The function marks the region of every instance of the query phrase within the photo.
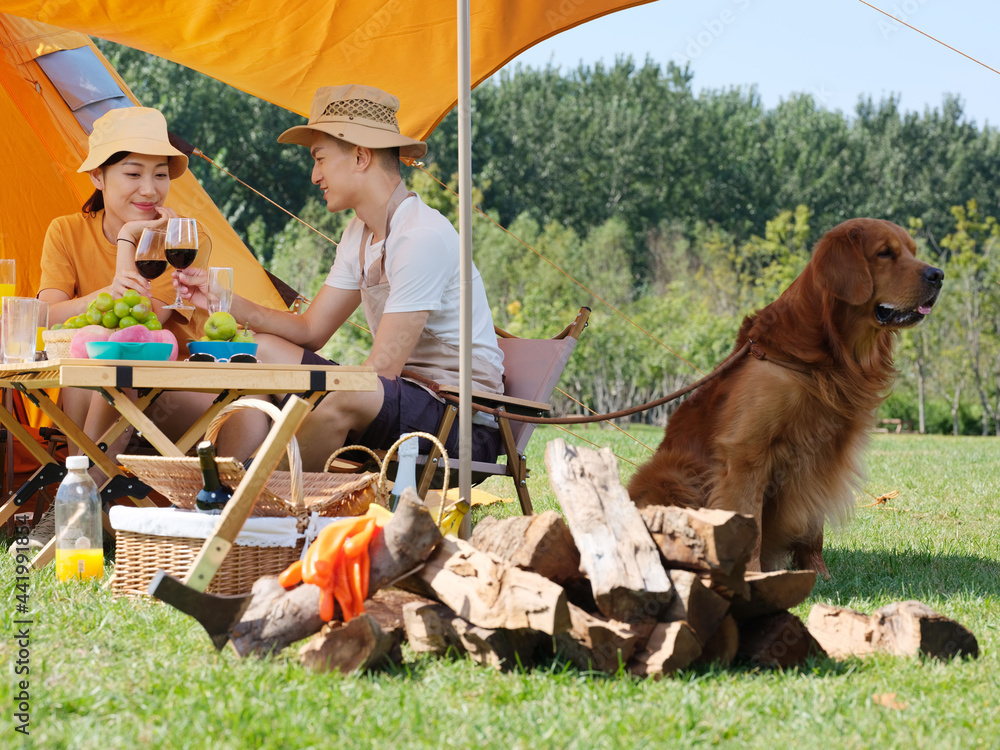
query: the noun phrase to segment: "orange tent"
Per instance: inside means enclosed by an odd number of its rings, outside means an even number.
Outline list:
[[[39,257],[46,229],[53,218],[78,211],[94,189],[87,175],[76,171],[86,155],[89,124],[107,109],[137,104],[135,97],[89,38],[79,33],[12,16],[0,15],[0,40],[6,55],[0,61],[0,152],[6,157],[5,178],[0,181],[0,256],[17,260],[17,295],[34,296],[40,277]],[[195,216],[206,226],[212,238],[211,264],[235,267],[239,291],[274,308],[284,308],[282,300],[252,253],[247,249],[190,171],[172,183],[167,203],[182,215]],[[71,80],[58,79],[59,61],[68,62]]]

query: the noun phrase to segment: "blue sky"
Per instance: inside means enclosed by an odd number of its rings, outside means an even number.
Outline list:
[[[876,101],[891,94],[900,95],[903,110],[922,112],[928,107],[939,107],[946,92],[962,97],[966,118],[982,125],[1000,126],[1000,76],[884,16],[856,0],[658,0],[650,4],[612,14],[563,33],[523,53],[513,62],[539,67],[552,63],[565,71],[602,60],[611,64],[617,55],[630,54],[640,63],[648,56],[657,62],[691,63],[694,91],[755,85],[768,109],[795,92],[809,92],[824,108],[852,115],[859,96],[872,96]],[[867,0],[882,9],[1000,71],[1000,2],[993,0]]]

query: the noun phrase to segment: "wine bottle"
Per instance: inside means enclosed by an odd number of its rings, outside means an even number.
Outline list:
[[[220,478],[213,444],[207,440],[199,443],[196,450],[199,458],[203,479],[203,486],[196,498],[196,507],[198,511],[209,513],[220,513],[233,494],[233,490],[222,483]]]

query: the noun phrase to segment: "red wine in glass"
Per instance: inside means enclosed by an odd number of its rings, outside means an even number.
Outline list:
[[[166,271],[167,261],[165,260],[137,260],[136,265],[138,272],[145,278],[151,281],[157,279]]]
[[[168,247],[165,252],[167,262],[176,269],[184,269],[190,266],[194,261],[197,255],[198,250],[196,247],[192,248],[178,247]]]
[[[146,228],[142,233],[136,249],[135,262],[138,272],[146,279],[152,281],[159,277],[165,272],[167,265],[165,254],[165,231]]]
[[[170,265],[179,270],[187,269],[197,258],[199,242],[196,220],[188,218],[170,218],[167,223],[165,243],[165,258]],[[174,303],[165,307],[165,309],[172,309],[189,310],[194,308],[185,303],[178,289]]]

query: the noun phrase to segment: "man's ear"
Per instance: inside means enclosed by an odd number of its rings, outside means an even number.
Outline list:
[[[860,305],[869,300],[874,292],[873,282],[866,259],[862,251],[864,230],[858,227],[850,227],[840,230],[834,229],[822,238],[817,245],[811,262],[816,272],[817,283],[836,298],[843,300],[852,305]]]
[[[363,171],[371,165],[373,157],[373,151],[369,148],[361,146],[355,146],[355,155],[357,171]]]

